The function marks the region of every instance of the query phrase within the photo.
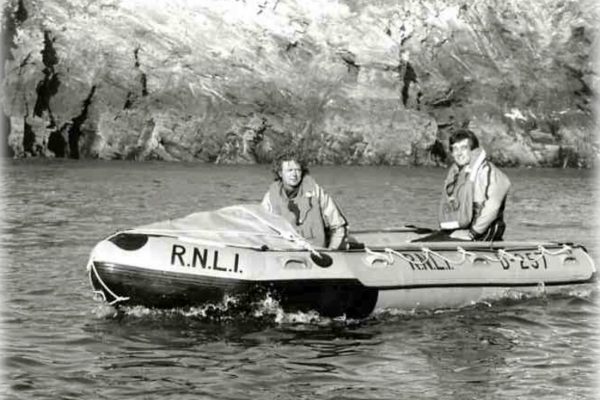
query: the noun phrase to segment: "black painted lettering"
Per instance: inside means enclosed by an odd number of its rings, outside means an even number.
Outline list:
[[[436,262],[432,257],[425,254],[417,253],[415,255],[423,267],[423,269],[426,269],[434,271],[439,270],[444,268],[440,268]]]
[[[184,255],[186,250],[184,246],[174,244],[172,248],[171,263],[173,266],[175,263],[176,256],[179,260],[179,264],[182,266],[186,265],[185,264],[183,258],[183,253]]]
[[[227,271],[227,269],[226,268],[222,268],[218,266],[218,256],[219,254],[217,250],[214,251],[213,265],[213,269],[216,270],[223,271]]]
[[[521,258],[520,263],[521,269],[529,269],[529,264],[528,266],[525,262],[525,259],[523,258]]]
[[[423,260],[425,266],[430,270],[438,270],[437,265],[434,260],[429,259],[427,261]]]
[[[233,270],[234,272],[238,272],[239,266],[239,255],[236,253],[235,252],[234,266]]]
[[[535,255],[535,253],[526,253],[526,257],[531,261],[531,267],[534,269],[539,269],[539,261]]]
[[[429,265],[429,261],[426,261],[426,259],[424,255],[419,253],[417,253],[413,254],[413,257],[416,258],[415,263],[420,265],[422,270],[430,270],[432,269],[430,263]]]
[[[202,254],[199,249],[194,247],[194,250],[192,262],[192,267],[196,267],[198,263],[203,267],[201,268],[206,268],[207,260],[207,249],[202,249]]]
[[[413,255],[409,253],[402,253],[402,256],[406,259],[407,259],[412,270],[421,270],[422,268],[413,261],[415,261]]]
[[[412,253],[401,253],[402,257],[407,261],[412,270],[417,270],[422,271],[427,270],[434,271],[453,270],[455,269],[451,263],[447,260],[443,258],[439,259],[434,258],[435,255],[430,254]]]
[[[444,259],[443,262],[444,262],[446,266],[445,269],[448,270],[453,270],[454,268],[450,263],[449,261]]]
[[[500,263],[502,267],[504,270],[508,270],[510,267],[510,261],[503,257],[500,258]]]
[[[547,261],[545,255],[542,255],[542,258],[544,269],[547,269]]]

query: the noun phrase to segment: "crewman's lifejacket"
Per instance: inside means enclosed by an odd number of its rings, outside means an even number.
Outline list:
[[[316,188],[316,183],[309,175],[305,175],[300,184],[296,196],[290,200],[286,194],[281,181],[277,181],[271,184],[269,188],[269,198],[272,210],[274,213],[282,216],[295,227],[296,231],[302,236],[314,245],[320,247],[327,247],[328,243],[327,237]]]
[[[503,222],[503,212],[505,199],[510,187],[510,181],[506,175],[492,164],[486,160],[486,153],[482,148],[473,150],[473,156],[469,165],[459,168],[455,163],[450,169],[445,181],[439,208],[438,217],[441,228],[445,230],[468,229],[482,211],[484,199],[475,199],[474,195],[477,176],[481,168],[485,165],[489,166],[490,170],[494,177],[494,183],[497,189],[495,195],[502,204],[495,219],[489,224],[488,229],[498,230],[498,223]],[[486,232],[479,234],[487,237]],[[498,232],[501,238],[502,232]]]

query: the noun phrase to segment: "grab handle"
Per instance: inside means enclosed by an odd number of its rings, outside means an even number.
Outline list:
[[[311,268],[311,264],[307,263],[305,259],[301,258],[290,258],[284,261],[284,268],[291,269],[306,269]]]

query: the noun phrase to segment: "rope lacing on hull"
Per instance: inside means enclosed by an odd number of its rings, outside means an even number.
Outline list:
[[[129,300],[129,297],[120,296],[114,293],[104,282],[98,273],[94,264],[91,257],[87,267],[89,272],[88,276],[90,281],[90,285],[91,285],[93,289],[93,293],[97,296],[101,297],[103,301],[107,302],[110,306],[120,302]],[[95,289],[92,280],[92,272],[96,279],[102,286],[115,300],[109,302],[106,298],[104,291]]]
[[[433,255],[453,265],[459,265],[465,263],[468,258],[471,262],[476,258],[482,258],[488,261],[501,263],[506,260],[511,261],[515,260],[536,262],[540,260],[546,255],[555,256],[564,253],[568,253],[572,251],[572,247],[563,243],[562,248],[554,252],[547,249],[542,245],[537,246],[540,255],[532,259],[526,259],[516,254],[512,254],[504,249],[498,249],[495,256],[490,256],[483,254],[479,254],[465,250],[464,248],[457,246],[457,252],[460,253],[460,258],[456,259],[449,258],[438,252],[424,246],[420,250],[423,254],[423,258],[418,260],[407,257],[400,252],[390,248],[385,248],[383,252],[377,252],[365,247],[365,251],[370,255],[371,262],[377,260],[381,260],[389,264],[394,264],[394,256],[398,257],[403,260],[410,263],[420,265],[424,265],[430,260]]]

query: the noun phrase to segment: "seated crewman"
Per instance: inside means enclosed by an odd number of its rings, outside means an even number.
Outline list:
[[[263,207],[268,211],[283,217],[294,226],[298,233],[315,246],[333,249],[340,249],[345,243],[347,232],[347,221],[339,208],[332,198],[321,188],[309,174],[305,165],[299,157],[292,153],[280,156],[273,162],[273,171],[275,175],[275,181],[270,186],[262,201]]]
[[[502,240],[505,229],[503,214],[506,200],[511,183],[507,176],[488,160],[485,152],[479,145],[478,140],[474,133],[469,130],[458,130],[451,135],[449,142],[452,156],[454,161],[449,170],[445,180],[439,208],[438,217],[441,230],[450,231],[450,238],[465,240],[490,241]]]

